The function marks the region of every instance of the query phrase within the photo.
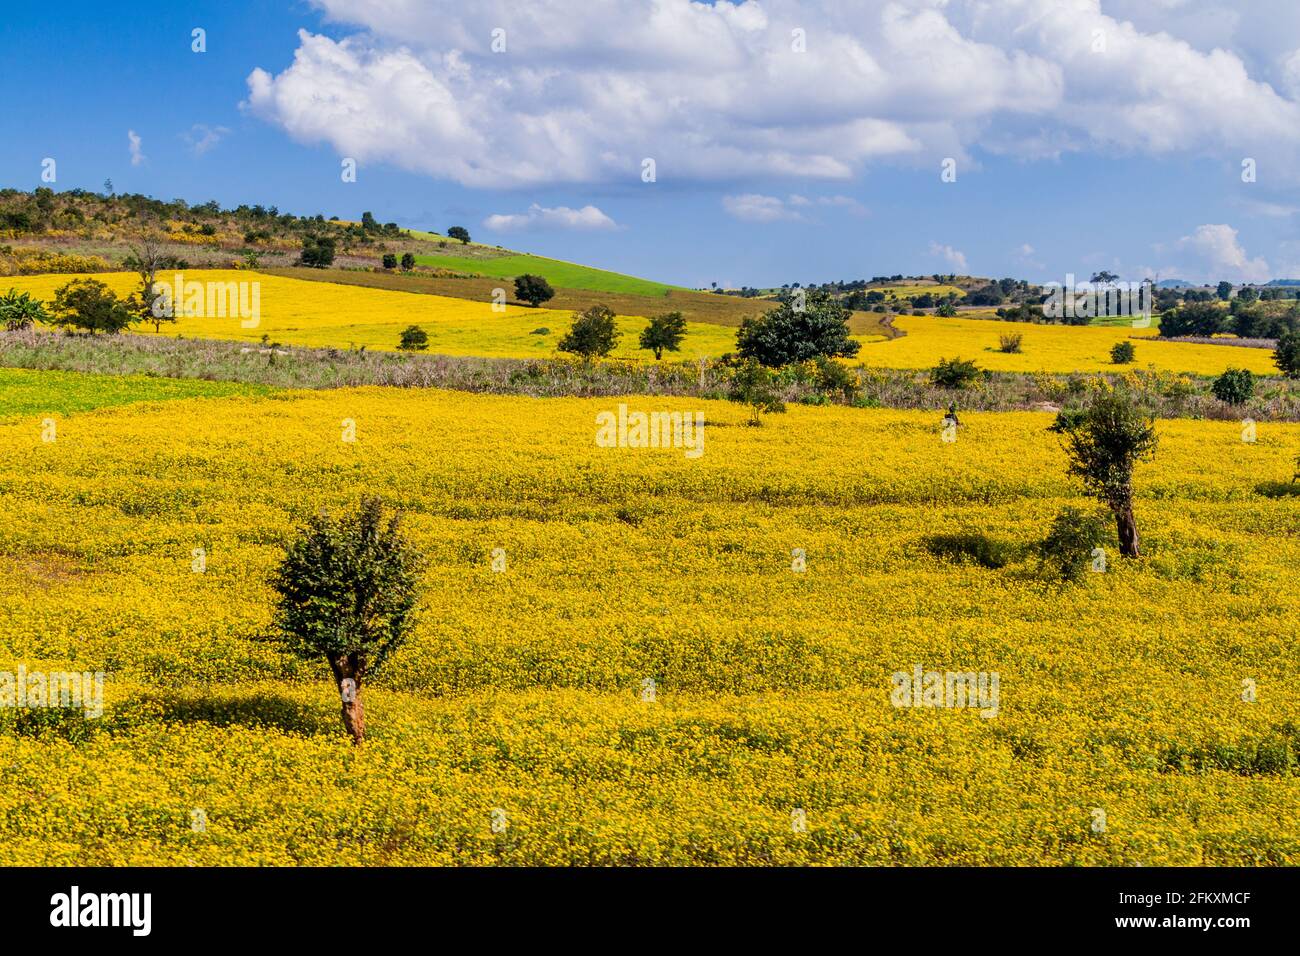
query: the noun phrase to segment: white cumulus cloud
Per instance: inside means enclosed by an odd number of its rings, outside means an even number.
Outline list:
[[[969,274],[969,268],[965,254],[949,245],[931,241],[929,248],[930,254],[941,259],[949,265],[954,273],[961,274]]]
[[[535,203],[523,214],[492,214],[483,221],[484,227],[492,231],[520,231],[538,229],[560,229],[589,231],[617,229],[617,223],[597,207],[590,205],[575,209],[563,206],[553,207],[543,207]]]

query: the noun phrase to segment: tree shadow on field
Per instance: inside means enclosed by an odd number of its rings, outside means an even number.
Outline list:
[[[195,691],[168,691],[146,692],[135,696],[115,707],[113,715],[117,724],[136,725],[143,723],[204,723],[217,727],[241,726],[256,729],[270,729],[303,736],[338,735],[340,715],[336,709],[313,702],[306,702],[278,693],[264,690],[248,691],[220,689],[209,692]]]

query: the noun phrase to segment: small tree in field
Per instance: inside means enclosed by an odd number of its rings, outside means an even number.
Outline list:
[[[823,291],[804,292],[784,293],[780,305],[757,318],[745,318],[737,334],[737,352],[742,359],[751,359],[769,367],[778,367],[813,360],[819,357],[854,357],[860,349],[860,343],[852,339],[848,323],[852,313],[838,300]]]
[[[401,258],[401,267],[403,271],[413,271],[415,267],[415,255],[410,252],[405,252]]]
[[[1133,362],[1135,358],[1135,347],[1133,343],[1129,341],[1122,341],[1114,344],[1110,351],[1110,359],[1113,364],[1129,364]]]
[[[427,332],[417,325],[410,325],[401,333],[398,349],[405,351],[422,351],[428,349],[428,337]]]
[[[365,737],[365,720],[361,694],[363,683],[407,637],[417,596],[421,558],[400,532],[396,514],[385,523],[381,501],[374,497],[365,497],[357,512],[335,521],[325,515],[316,516],[286,548],[286,554],[271,582],[279,597],[274,621],[288,649],[307,660],[326,659],[340,693],[343,725],[358,745]]]
[[[130,253],[123,261],[124,266],[136,272],[140,279],[140,289],[127,300],[128,307],[141,321],[153,323],[155,333],[159,333],[162,322],[177,322],[175,304],[171,304],[169,298],[155,288],[158,270],[177,267],[176,258],[163,253],[159,244],[153,236],[147,235],[138,243],[130,245]]]
[[[515,296],[518,300],[527,302],[535,308],[554,297],[555,292],[544,277],[530,274],[526,274],[516,278],[514,284]]]
[[[1287,331],[1283,333],[1278,339],[1273,355],[1275,364],[1286,378],[1300,378],[1300,333]]]
[[[1064,436],[1064,447],[1069,459],[1069,472],[1081,479],[1089,493],[1107,505],[1115,516],[1120,552],[1124,557],[1138,557],[1140,552],[1139,536],[1133,509],[1133,470],[1136,463],[1151,457],[1158,444],[1153,418],[1125,391],[1098,394],[1084,410],[1061,412],[1052,428]]]
[[[572,325],[556,346],[559,351],[580,355],[586,361],[607,355],[614,347],[621,334],[615,326],[615,312],[602,305],[595,305],[582,312],[575,313]]]
[[[118,299],[116,295],[106,284],[93,279],[72,280],[57,290],[52,305],[52,324],[81,329],[94,333],[98,332],[117,333],[127,328],[134,318],[126,303]]]
[[[387,253],[382,255],[382,265],[385,270],[389,270],[396,269],[398,264],[398,259],[395,253]]]
[[[751,360],[746,362],[737,369],[732,379],[728,395],[729,400],[749,406],[751,411],[751,418],[748,424],[754,427],[762,426],[761,413],[784,413],[786,408],[771,371],[766,367],[756,361]]]
[[[461,226],[452,226],[446,231],[449,238],[458,240],[463,244],[468,244],[471,240],[470,234],[467,229]]]
[[[674,311],[652,317],[647,326],[641,333],[639,343],[641,349],[651,350],[656,360],[661,360],[663,351],[679,351],[681,341],[686,333],[686,322],[681,312]]]

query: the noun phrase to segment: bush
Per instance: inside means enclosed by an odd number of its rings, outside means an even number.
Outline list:
[[[1286,331],[1279,337],[1274,353],[1274,363],[1286,378],[1300,378],[1300,334],[1292,331]]]
[[[27,292],[19,292],[11,287],[0,299],[0,323],[6,331],[16,331],[29,328],[36,322],[48,322],[50,318],[42,303]]]
[[[1229,368],[1214,380],[1212,387],[1212,392],[1217,399],[1231,405],[1241,405],[1247,402],[1252,397],[1254,389],[1254,377],[1249,370]]]
[[[411,325],[402,332],[400,336],[399,349],[405,351],[422,351],[428,348],[428,335],[423,329],[416,325]]]
[[[973,561],[983,567],[990,569],[1000,569],[1015,561],[1018,555],[1016,547],[1010,543],[993,539],[984,533],[964,531],[950,534],[931,535],[924,539],[923,544],[927,551],[934,556],[959,562]]]
[[[1023,336],[1019,333],[1008,333],[1000,336],[999,343],[999,350],[1004,353],[1014,354],[1021,353],[1021,348]]]
[[[1217,304],[1210,302],[1191,302],[1162,314],[1160,324],[1160,336],[1165,337],[1192,336],[1210,336],[1220,333],[1223,329],[1228,316]]]
[[[1110,353],[1110,359],[1113,364],[1131,364],[1135,359],[1135,347],[1133,343],[1129,341],[1121,341],[1112,346]]]
[[[784,413],[786,409],[772,372],[760,363],[750,360],[743,363],[736,371],[731,381],[728,396],[728,400],[749,406],[751,410],[751,418],[748,424],[756,427],[762,424],[760,414]]]
[[[833,359],[822,357],[816,361],[815,384],[817,390],[826,395],[839,395],[849,402],[855,399],[860,389],[859,378],[840,362]]]
[[[303,238],[300,259],[301,264],[308,267],[325,268],[333,264],[335,256],[335,239],[330,236],[309,236]]]
[[[405,252],[401,258],[401,268],[405,271],[410,271],[414,270],[416,264],[414,254],[410,252]]]
[[[615,326],[615,313],[604,305],[595,305],[582,312],[575,313],[571,327],[556,346],[559,351],[580,355],[586,361],[607,355],[614,347],[621,334]]]
[[[396,255],[391,253],[383,254],[382,261],[383,268],[388,270],[395,269],[399,263]]]
[[[1079,581],[1092,565],[1094,548],[1101,546],[1107,539],[1108,522],[1105,515],[1095,512],[1085,512],[1073,507],[1066,507],[1055,516],[1048,533],[1038,547],[1041,570],[1064,581]]]
[[[930,373],[930,381],[934,386],[950,389],[964,389],[970,387],[981,377],[982,373],[975,362],[961,359],[958,357],[950,360],[942,358],[939,363]]]
[[[421,557],[401,535],[396,514],[385,524],[380,499],[366,496],[357,512],[336,521],[323,514],[314,517],[289,545],[271,583],[278,596],[274,623],[288,650],[308,660],[327,660],[341,695],[343,724],[358,745],[364,739],[365,723],[361,695],[362,684],[407,637],[417,596]]]
[[[550,329],[546,327],[540,327],[533,330],[528,334],[535,335],[546,335],[550,334]]]

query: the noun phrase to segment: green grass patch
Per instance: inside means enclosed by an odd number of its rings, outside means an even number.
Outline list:
[[[476,273],[497,278],[512,278],[525,274],[542,275],[552,286],[596,291],[655,296],[666,296],[672,289],[682,288],[622,274],[529,254],[517,254],[488,258],[447,255],[416,255],[416,263],[420,265]]]
[[[266,386],[233,382],[162,378],[143,375],[117,376],[67,371],[0,368],[0,419],[56,413],[64,415],[139,402],[202,397],[223,397],[233,395],[263,394],[272,390]]]

